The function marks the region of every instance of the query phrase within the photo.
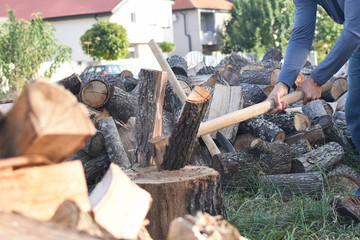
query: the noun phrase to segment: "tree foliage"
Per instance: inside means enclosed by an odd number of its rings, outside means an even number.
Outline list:
[[[224,45],[223,52],[226,53],[242,51],[243,52],[254,52],[261,54],[265,52],[266,48],[277,48],[281,51],[285,50],[287,42],[291,32],[294,13],[293,14],[294,7],[291,0],[280,1],[276,0],[234,0],[232,9],[231,10],[231,18],[225,25],[226,30],[224,36],[223,35]]]
[[[162,42],[158,43],[158,45],[162,51],[162,52],[169,53],[173,52],[176,46],[176,44],[171,42],[163,41],[165,42]]]
[[[0,25],[0,56],[1,98],[7,96],[14,99],[21,91],[29,81],[33,80],[38,73],[41,64],[47,61],[53,60],[51,65],[45,72],[45,77],[50,77],[60,65],[62,63],[70,59],[70,51],[68,47],[57,44],[53,33],[54,29],[49,22],[44,22],[40,16],[36,16],[30,22],[23,19],[17,19],[12,10],[8,10],[9,18]]]
[[[84,35],[82,35],[80,39],[82,47],[85,53],[89,55],[95,59],[116,60],[120,58],[125,58],[129,52],[128,49],[129,45],[129,41],[127,37],[127,33],[125,28],[123,26],[113,22],[109,22],[104,20],[101,20],[93,25],[92,28],[87,30]]]

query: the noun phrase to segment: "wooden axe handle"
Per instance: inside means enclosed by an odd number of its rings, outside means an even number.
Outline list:
[[[199,137],[219,130],[232,125],[245,121],[249,119],[266,113],[271,110],[274,106],[274,100],[267,100],[265,101],[239,110],[202,123],[198,131],[197,137]],[[286,95],[281,98],[281,101],[285,101],[291,104],[301,100],[305,97],[302,91],[296,91]],[[322,92],[329,91],[331,88],[332,84],[329,82],[322,86]]]

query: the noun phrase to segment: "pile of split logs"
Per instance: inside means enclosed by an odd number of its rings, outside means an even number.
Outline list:
[[[344,114],[343,100],[347,90],[347,78],[334,78],[326,85],[321,99],[302,105],[297,102],[303,95],[293,89],[311,73],[312,65],[307,63],[292,89],[295,99],[287,110],[276,115],[266,114],[274,104],[266,100],[276,81],[281,68],[282,54],[274,49],[268,49],[262,61],[255,65],[234,52],[214,67],[206,66],[201,62],[194,66],[188,66],[185,59],[176,55],[165,59],[153,39],[148,44],[163,70],[141,69],[138,80],[127,70],[118,75],[87,74],[83,79],[74,74],[54,84],[38,80],[28,85],[9,111],[1,115],[0,130],[0,189],[7,195],[0,198],[0,237],[16,236],[20,239],[28,239],[29,231],[37,240],[47,233],[49,239],[99,239],[166,239],[170,240],[227,239],[244,239],[234,227],[226,221],[226,213],[222,197],[223,186],[251,186],[255,180],[270,190],[274,186],[284,197],[299,193],[319,196],[323,188],[336,186],[340,182],[351,189],[360,187],[360,179],[355,171],[342,164],[345,154],[356,151],[347,129]]]

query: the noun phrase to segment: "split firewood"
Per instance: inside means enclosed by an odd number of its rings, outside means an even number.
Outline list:
[[[217,80],[216,74],[210,73],[212,74],[203,74],[194,76],[190,76],[188,77],[188,81],[191,87],[198,86],[207,86],[212,87],[216,84]]]
[[[100,155],[102,150],[104,146],[104,142],[105,142],[103,133],[101,131],[97,130],[96,130],[95,134],[90,137],[85,143],[84,147],[82,149],[92,157],[96,157]]]
[[[75,73],[73,73],[73,74],[57,82],[56,83],[65,87],[65,89],[69,90],[71,92],[75,95],[79,94],[81,86],[81,78]]]
[[[112,162],[118,165],[123,169],[129,168],[131,164],[122,143],[117,129],[114,121],[112,117],[106,117],[101,119],[100,119],[97,124],[97,128],[101,131],[104,137],[104,145],[110,160]]]
[[[28,85],[17,99],[12,108],[0,123],[0,131],[2,136],[0,139],[0,158],[6,158],[24,155],[41,155],[46,156],[51,162],[59,162],[64,160],[82,148],[86,140],[95,133],[95,129],[88,116],[87,110],[82,104],[78,103],[74,95],[60,86],[43,81],[37,80]]]
[[[243,108],[244,100],[244,92],[242,87],[238,86],[227,86],[216,84],[213,90],[212,96],[208,107],[205,114],[203,121],[207,121],[219,117],[228,113],[236,111]],[[235,139],[238,129],[238,124],[219,130],[225,137],[226,139],[231,140]],[[216,132],[211,135],[214,139],[216,136]]]
[[[240,123],[239,126],[238,130],[238,134],[244,134],[249,133],[257,137],[269,142],[282,141],[285,139],[285,132],[279,127],[275,124],[267,120],[266,120],[261,116],[257,117],[255,117]]]
[[[70,229],[81,232],[84,232],[92,236],[101,237],[99,238],[110,239],[114,237],[109,233],[101,226],[94,221],[93,215],[91,211],[87,212],[83,212],[78,206],[75,202],[69,200],[65,200],[58,208],[52,217],[49,221],[50,222],[63,227],[67,230]]]
[[[57,240],[61,239],[72,240],[99,240],[98,237],[93,236],[60,226],[56,224],[49,222],[41,221],[15,213],[8,213],[0,212],[0,239],[7,240],[13,240],[17,239],[26,240],[42,240],[45,238],[48,240]]]
[[[136,153],[136,161],[142,166],[149,166],[150,164],[154,165],[154,159],[152,159],[150,146],[148,142],[149,139],[158,137],[162,135],[162,118],[165,89],[167,78],[167,73],[162,71],[141,69],[140,76],[141,82],[139,86],[140,95],[138,99],[138,106],[136,110],[136,123],[135,127],[136,131],[136,144],[137,148]]]
[[[333,191],[337,191],[343,195],[353,195],[356,190],[360,188],[360,175],[352,168],[348,166],[342,164],[338,166],[333,170],[327,174],[327,183],[326,187],[330,188]]]
[[[129,93],[128,93],[121,89],[117,87],[113,86],[111,89],[111,96],[105,107],[113,118],[121,122],[126,123],[129,119],[131,117],[135,116],[135,112],[137,107],[138,101],[136,97]]]
[[[7,170],[11,169],[29,167],[45,165],[51,164],[53,162],[51,162],[43,156],[37,155],[31,155],[29,156],[22,156],[4,159],[1,159],[0,164],[0,170]]]
[[[262,172],[268,174],[283,174],[291,172],[291,164],[294,154],[286,143],[279,142],[269,143],[265,141],[254,141],[251,147],[238,152],[224,153],[218,154],[213,157],[213,166],[221,175],[223,184],[226,185],[239,184],[240,182],[245,185],[250,183],[254,180],[249,178],[249,176],[255,176]]]
[[[245,101],[249,101],[255,104],[259,103],[267,99],[268,94],[271,92],[274,86],[272,85],[260,85],[256,84],[240,83],[239,85],[244,89],[245,97]]]
[[[309,119],[311,123],[314,123],[316,119],[320,117],[321,116],[328,115],[326,111],[322,101],[319,99],[308,102],[305,106],[304,104],[302,107],[302,111]]]
[[[101,107],[105,105],[108,101],[110,97],[110,86],[108,82],[106,81],[105,76],[98,74],[87,74],[84,78],[81,84],[80,94],[79,95],[83,102],[87,105],[96,109]]]
[[[175,125],[170,137],[169,138],[169,143],[165,151],[161,168],[167,170],[177,170],[183,167],[188,164],[194,147],[195,142],[198,129],[203,118],[211,95],[207,90],[198,86],[194,88],[194,89],[188,97],[186,102],[181,113],[181,115],[178,121]]]
[[[345,154],[344,150],[341,145],[335,142],[330,142],[313,150],[299,157],[294,157],[292,164],[292,173],[298,173],[314,171],[325,169],[329,169],[338,163],[344,158]]]
[[[278,68],[262,68],[264,69],[247,70],[242,73],[240,79],[241,83],[255,84],[264,85],[275,85],[277,79],[279,74],[280,74],[280,69]]]
[[[208,240],[212,239],[223,240],[246,240],[246,238],[242,237],[239,232],[237,228],[232,225],[220,216],[212,216],[206,213],[197,212],[195,216],[191,215],[187,215],[175,219],[171,222],[167,239],[170,240]]]
[[[281,129],[285,132],[286,136],[308,128],[309,126],[310,128],[310,123],[309,119],[305,114],[299,113],[288,113],[284,111],[278,114],[267,114],[263,115],[264,119],[265,119],[281,127]]]
[[[131,181],[129,177],[115,164],[111,164],[109,169],[101,181],[96,186],[90,196],[90,201],[95,221],[116,238],[129,239],[136,239],[151,205],[152,199],[151,195]]]
[[[202,61],[198,62],[196,65],[190,66],[188,68],[188,74],[189,78],[191,76],[196,76],[200,69],[203,69],[201,68],[205,67],[205,63]]]
[[[332,86],[330,90],[322,93],[321,98],[328,102],[334,102],[348,90],[348,83],[346,78],[340,77],[334,77],[328,81],[331,82],[332,82]]]
[[[316,125],[310,126],[309,128],[302,130],[298,133],[293,134],[288,136],[283,141],[289,145],[290,145],[298,143],[304,140],[308,141],[311,146],[321,146],[325,144],[326,143],[325,139],[325,135],[323,130],[321,126],[318,124]]]
[[[324,185],[322,175],[320,171],[314,171],[316,172],[297,173],[287,174],[267,175],[259,177],[259,183],[263,188],[268,190],[270,195],[276,192],[285,198],[289,198],[294,195],[301,196],[306,195],[314,197],[320,197],[322,193]]]
[[[37,166],[9,169],[9,168],[0,170],[0,192],[3,193],[0,199],[0,211],[9,212],[17,212],[29,217],[40,220],[49,220],[53,215],[60,204],[67,199],[72,200],[77,203],[80,208],[84,211],[89,211],[90,207],[86,182],[82,165],[80,161],[73,161],[50,165]]]
[[[151,236],[155,239],[166,239],[171,221],[176,218],[184,216],[187,214],[194,214],[198,211],[206,212],[213,216],[219,215],[226,219],[226,213],[222,198],[222,189],[220,179],[220,174],[212,168],[197,166],[187,166],[181,169],[173,171],[158,171],[154,165],[146,168],[138,168],[125,171],[133,181],[142,188],[150,193],[153,198],[153,202],[150,210],[147,216],[150,222],[148,229]]]

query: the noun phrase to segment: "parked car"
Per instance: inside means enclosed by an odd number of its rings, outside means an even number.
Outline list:
[[[108,65],[97,65],[86,67],[82,73],[80,74],[80,78],[83,78],[86,74],[91,73],[98,73],[103,75],[112,74],[120,74],[123,70],[127,70],[126,69],[124,66],[117,64],[112,64]]]

